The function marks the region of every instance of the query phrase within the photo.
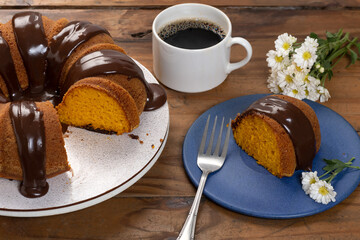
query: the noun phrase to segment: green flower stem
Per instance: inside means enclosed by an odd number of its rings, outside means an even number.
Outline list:
[[[331,172],[332,171],[328,171],[323,174],[324,175],[319,176],[319,179],[323,178],[325,176]]]
[[[346,48],[342,48],[336,51],[331,55],[330,54],[329,58],[326,59],[330,62],[332,61],[339,56],[347,52],[347,49]]]
[[[328,73],[329,72],[326,72],[322,77],[320,81],[321,81],[321,84],[324,88],[326,77],[327,79]]]
[[[341,59],[345,56],[346,52],[346,50],[337,60],[332,66],[330,69],[333,69]]]
[[[324,159],[327,164],[323,169],[327,171],[322,175],[318,178],[329,183],[330,184],[331,182],[337,175],[339,173],[344,169],[347,168],[352,168],[360,170],[360,167],[356,166],[352,166],[352,163],[355,158],[354,157],[349,160],[349,161],[345,163],[337,159],[334,159],[330,160]],[[322,178],[328,175],[329,174],[330,174],[327,178],[323,179]]]
[[[341,54],[341,56],[336,63],[342,58],[353,45],[357,42],[358,38],[357,37],[355,38],[351,41],[344,47],[339,49],[339,47],[337,51],[335,51],[332,55],[331,54],[327,60],[331,62],[332,61],[336,58],[340,56]],[[339,44],[340,47],[342,45],[346,42]],[[332,69],[335,65],[335,64],[330,68]]]
[[[360,170],[360,167],[356,166],[348,166],[348,168],[352,168]]]
[[[324,181],[328,182],[330,184],[333,179],[334,179],[337,174],[338,173],[334,174],[333,174],[328,177],[329,178],[324,179]]]

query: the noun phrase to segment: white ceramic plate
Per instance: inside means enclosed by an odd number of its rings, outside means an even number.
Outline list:
[[[143,112],[140,119],[140,126],[131,133],[140,137],[138,141],[125,134],[119,136],[102,134],[78,128],[68,127],[68,137],[65,138],[65,145],[72,170],[48,180],[49,186],[49,191],[45,196],[34,199],[25,198],[19,192],[20,181],[11,181],[7,179],[0,179],[1,194],[0,199],[0,215],[19,217],[33,217],[55,215],[83,209],[106,200],[120,193],[132,185],[138,180],[153,166],[160,155],[166,143],[169,129],[169,112],[168,103],[159,109],[148,112]],[[137,62],[142,69],[146,79],[150,83],[158,83],[152,74],[143,66]]]

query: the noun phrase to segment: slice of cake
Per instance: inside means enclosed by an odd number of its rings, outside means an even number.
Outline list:
[[[0,177],[18,180],[22,180],[20,191],[25,197],[38,197],[46,194],[48,186],[46,182],[46,178],[50,178],[67,171],[70,169],[68,162],[62,134],[62,128],[58,119],[56,111],[50,102],[36,102],[23,101],[11,103],[0,104]]]
[[[97,77],[83,79],[72,85],[63,98],[63,101],[56,107],[61,122],[70,125],[94,130],[112,132],[119,134],[131,131],[138,126],[140,122],[138,110],[135,101],[125,89],[109,80],[108,79]]]
[[[321,139],[319,123],[315,113],[309,105],[302,101],[291,97],[280,95],[270,95],[256,101],[248,107],[246,111],[238,115],[232,122],[233,134],[236,142],[243,150],[256,159],[257,163],[265,167],[269,172],[278,177],[288,176],[292,176],[296,169],[311,170],[313,158],[320,148]]]

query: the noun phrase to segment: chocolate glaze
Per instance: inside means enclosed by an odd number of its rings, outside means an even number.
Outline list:
[[[20,186],[20,193],[26,197],[33,198],[42,196],[47,193],[49,187],[45,177],[46,175],[45,163],[46,159],[45,134],[45,130],[42,112],[38,110],[34,102],[26,101],[22,101],[20,102],[12,102],[10,106],[10,116],[14,130],[15,135],[18,146],[18,150],[23,173],[23,180]]]
[[[294,105],[287,101],[270,95],[260,99],[249,106],[249,107],[244,114],[244,116],[252,112],[257,112],[266,115],[280,123],[289,135],[293,143],[295,151],[297,163],[296,169],[311,170],[312,166],[312,162],[314,157],[316,153],[315,135],[313,129],[309,120],[303,112],[298,108]]]
[[[0,74],[1,76],[5,82],[9,95],[11,101],[13,101],[17,100],[22,96],[23,92],[21,88],[16,74],[13,60],[11,56],[10,49],[7,43],[0,33],[0,53],[1,59],[0,70]]]
[[[166,92],[159,84],[150,84],[146,81],[143,73],[139,66],[128,56],[118,51],[105,49],[93,52],[86,55],[79,59],[69,70],[68,76],[63,85],[61,91],[62,94],[66,92],[73,84],[81,79],[88,77],[107,74],[121,74],[129,76],[128,79],[137,78],[141,80],[145,87],[148,96],[146,105],[144,110],[148,111],[160,108],[166,101]]]
[[[147,102],[144,109],[146,111],[150,111],[155,110],[161,107],[166,102],[167,98],[167,96],[165,90],[159,84],[151,83],[149,84],[148,85],[148,97]]]
[[[68,128],[69,125],[64,123],[61,123],[62,131],[63,135],[64,134],[67,132]]]
[[[22,12],[14,15],[12,19],[13,26],[14,32],[16,39],[17,45],[20,52],[26,69],[29,82],[29,92],[37,94],[42,92],[44,88],[45,81],[46,59],[47,54],[48,50],[46,37],[44,32],[41,14],[36,12]]]
[[[48,65],[47,72],[48,86],[53,89],[57,89],[59,84],[59,80],[61,72],[65,63],[68,58],[77,47],[82,43],[88,40],[96,35],[103,33],[110,35],[108,31],[104,28],[85,21],[74,21],[67,24],[58,34],[53,37],[53,40],[49,46],[50,50],[48,54]]]

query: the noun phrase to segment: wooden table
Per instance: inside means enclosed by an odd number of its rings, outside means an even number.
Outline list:
[[[182,162],[182,145],[186,132],[193,122],[207,109],[229,99],[249,94],[268,93],[266,82],[269,70],[265,60],[267,51],[274,48],[273,42],[280,33],[288,32],[302,40],[312,31],[324,37],[325,30],[336,31],[341,28],[355,36],[360,37],[360,1],[353,0],[309,1],[304,0],[296,1],[267,0],[251,1],[210,0],[201,2],[216,6],[225,12],[233,23],[233,36],[241,36],[249,40],[253,47],[253,57],[248,65],[230,74],[223,84],[212,90],[197,94],[186,94],[167,89],[170,112],[170,134],[163,153],[151,170],[133,186],[117,196],[97,205],[76,212],[55,216],[35,218],[22,218],[0,217],[0,239],[7,239],[175,239],[184,222],[193,200],[196,190],[187,177]],[[217,205],[204,197],[200,205],[195,239],[236,239],[251,238],[288,239],[360,239],[360,192],[359,188],[345,200],[333,208],[317,215],[301,218],[285,220],[275,220],[256,218],[232,212]],[[63,0],[1,0],[0,21],[5,23],[16,12],[24,10],[36,10],[54,19],[65,17],[71,20],[89,20],[108,29],[118,44],[124,48],[130,55],[152,71],[151,29],[152,21],[159,12],[170,5],[187,1],[159,0],[144,1],[134,0],[115,1],[111,0],[85,0],[81,1]],[[333,80],[326,83],[332,97],[324,105],[339,113],[359,132],[360,128],[360,63],[345,70],[348,60],[344,60],[335,68]],[[234,46],[232,50],[232,61],[239,60],[244,52],[243,48]]]

